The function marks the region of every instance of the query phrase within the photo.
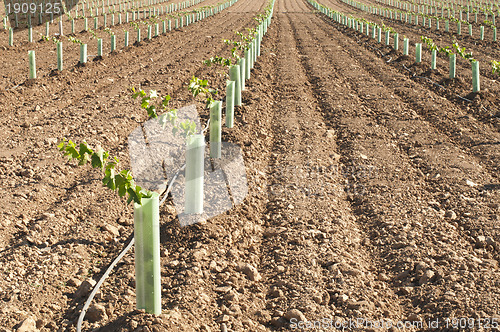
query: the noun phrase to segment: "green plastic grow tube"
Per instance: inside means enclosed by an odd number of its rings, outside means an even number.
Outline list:
[[[235,86],[235,82],[233,81],[227,81],[226,90],[226,115],[225,119],[226,123],[226,127],[231,128],[233,128],[234,124],[234,106]]]
[[[421,43],[417,43],[415,44],[416,56],[416,63],[420,63],[422,58],[422,45]]]
[[[231,65],[229,69],[230,80],[235,82],[235,106],[241,106],[242,102],[241,93],[241,85],[240,70],[239,65]]]
[[[160,241],[159,218],[159,195],[154,192],[152,198],[141,198],[142,206],[134,202],[134,227],[135,249],[136,294],[136,299],[137,309],[145,309],[147,313],[161,315],[161,280],[160,257]]]
[[[456,54],[450,53],[449,58],[449,77],[450,79],[454,79],[456,76]]]
[[[62,42],[58,42],[57,45],[57,60],[58,70],[61,71],[63,70],[63,53]]]
[[[35,51],[30,51],[28,52],[29,60],[29,78],[32,79],[36,79],[36,66]]]
[[[472,76],[473,92],[475,93],[480,91],[480,77],[479,62],[480,61],[474,60],[471,62],[472,66]]]
[[[81,44],[80,47],[80,63],[83,64],[87,62],[87,44]]]
[[[204,162],[205,140],[204,135],[200,134],[198,135],[193,135],[188,137],[186,143],[186,163],[185,178],[186,176],[185,185],[185,214],[199,214],[203,212],[204,184]]]
[[[210,139],[210,158],[221,158],[221,122],[222,112],[221,101],[214,101],[210,109],[210,133],[209,131]]]
[[[246,72],[246,62],[245,58],[240,58],[237,63],[240,67],[240,74],[241,90],[244,91],[245,91]]]

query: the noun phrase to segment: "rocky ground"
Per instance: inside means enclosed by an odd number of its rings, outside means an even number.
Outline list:
[[[416,331],[489,330],[500,317],[500,254],[498,83],[491,75],[484,80],[485,91],[471,96],[465,74],[449,86],[446,94],[415,73],[439,80],[446,75],[444,59],[438,71],[425,74],[427,70],[398,53],[323,17],[303,0],[276,0],[273,23],[263,41],[262,51],[243,95],[243,106],[237,109],[234,129],[223,128],[223,140],[238,144],[243,150],[250,192],[242,204],[226,213],[194,226],[180,227],[171,201],[161,207],[162,316],[153,316],[135,309],[134,256],[130,251],[101,288],[83,326],[85,331],[282,331],[303,328],[316,322],[316,330],[331,330]],[[99,172],[66,161],[55,146],[64,137],[105,147],[128,168],[127,136],[147,116],[130,97],[129,87],[136,86],[171,94],[174,107],[194,102],[185,86],[193,75],[206,78],[223,92],[226,79],[221,71],[200,63],[211,56],[229,54],[221,40],[256,24],[253,19],[266,5],[265,1],[240,0],[234,6],[214,17],[111,55],[82,67],[70,66],[61,74],[52,77],[48,69],[31,85],[19,73],[28,45],[0,50],[7,65],[0,91],[0,197],[3,203],[0,212],[0,331],[73,331],[89,290],[129,240],[133,230],[132,207],[101,185]],[[325,0],[324,5],[346,11],[350,8],[335,0]],[[476,51],[486,58],[496,56],[486,47]],[[412,35],[412,28],[400,26],[400,34]],[[39,41],[40,56],[51,47]],[[472,97],[473,103],[465,102],[455,95]],[[0,44],[5,42],[6,32],[0,33]],[[204,122],[209,116],[203,109],[201,116]]]

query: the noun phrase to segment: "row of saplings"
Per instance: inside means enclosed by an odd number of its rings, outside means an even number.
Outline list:
[[[159,217],[159,193],[136,185],[131,170],[118,170],[118,157],[111,158],[108,152],[99,147],[93,149],[85,142],[78,144],[64,138],[58,147],[70,160],[75,159],[81,165],[89,164],[94,168],[101,169],[104,174],[102,182],[105,187],[118,192],[120,197],[127,196],[127,203],[134,203],[134,224],[135,258],[137,309],[145,309],[147,313],[161,314],[161,291]],[[185,196],[184,214],[198,215],[203,213],[204,190],[203,186],[205,139],[203,132],[198,132],[194,120],[179,120],[177,109],[169,108],[170,96],[158,96],[157,91],[132,90],[133,98],[140,99],[142,108],[147,112],[149,118],[156,119],[163,129],[170,128],[173,134],[182,136],[185,141],[185,166],[184,170],[185,180],[184,184]],[[226,66],[230,72],[226,87],[225,110],[225,123],[228,128],[232,128],[234,124],[234,108],[241,105],[241,91],[245,89],[245,80],[250,78],[251,71],[257,58],[260,54],[260,45],[270,23],[273,12],[274,0],[270,0],[264,14],[260,14],[255,18],[259,24],[255,29],[248,29],[248,35],[236,33],[241,37],[241,41],[224,40],[225,43],[232,46],[230,58],[216,57],[203,61],[207,66],[216,65]],[[210,158],[221,158],[222,101],[215,100],[218,91],[209,87],[207,80],[193,77],[187,86],[194,97],[203,97],[206,107],[210,109],[209,132]],[[93,296],[91,295],[83,309],[76,328],[79,332],[87,308]]]

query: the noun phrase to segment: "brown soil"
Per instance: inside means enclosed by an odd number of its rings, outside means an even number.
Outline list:
[[[471,97],[464,77],[454,82],[441,82],[447,71],[427,72],[424,66],[413,66],[413,61],[319,15],[303,0],[276,0],[274,19],[263,42],[262,51],[243,96],[244,105],[237,109],[234,129],[223,129],[223,139],[242,146],[250,191],[244,203],[227,213],[193,226],[180,227],[169,202],[161,207],[162,289],[163,314],[157,317],[135,310],[133,251],[128,254],[104,284],[95,301],[106,311],[96,323],[84,322],[85,330],[120,331],[247,331],[293,330],[290,318],[318,321],[416,322],[404,331],[452,330],[452,318],[477,319],[466,330],[478,330],[478,319],[500,318],[500,245],[499,190],[500,138],[498,116],[498,84],[492,77],[483,81],[488,90]],[[41,68],[39,80],[28,82],[24,76],[28,46],[0,49],[0,56],[6,64],[0,89],[0,198],[2,202],[0,224],[0,331],[14,331],[25,318],[33,316],[40,331],[74,331],[85,297],[75,297],[79,284],[89,278],[97,280],[126,243],[133,231],[132,207],[101,185],[99,172],[65,161],[55,144],[64,137],[104,147],[120,158],[123,168],[128,166],[127,136],[147,116],[130,97],[129,87],[136,86],[171,94],[176,107],[194,102],[184,86],[193,75],[207,79],[222,92],[226,79],[221,70],[201,65],[202,59],[230,53],[222,41],[255,24],[253,17],[266,6],[265,1],[239,0],[234,6],[213,17],[77,68],[77,49],[68,49],[69,62],[64,72],[51,76],[53,46],[43,42],[36,43]],[[417,76],[425,76],[447,87],[447,92]],[[326,5],[346,10],[341,2],[326,0]],[[474,51],[487,59],[490,48]],[[439,320],[438,328],[428,327],[429,320]],[[120,235],[111,235],[109,225],[118,228]],[[455,95],[474,99],[466,103]],[[413,33],[400,27],[400,35]],[[0,32],[3,44],[7,34]]]

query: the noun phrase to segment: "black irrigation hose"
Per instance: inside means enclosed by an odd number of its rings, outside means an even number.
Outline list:
[[[135,238],[133,236],[130,241],[115,260],[112,262],[106,271],[101,277],[99,281],[94,288],[92,292],[86,301],[78,320],[77,325],[77,331],[80,332],[83,321],[86,313],[93,299],[103,283],[117,264],[133,246],[135,242]],[[171,180],[165,192],[164,193],[164,197],[159,204],[160,206],[164,203],[168,196],[174,183],[176,180],[179,173],[185,169],[186,165],[185,164],[180,168],[179,168]],[[209,127],[210,119],[209,119],[205,127],[201,132],[205,133]]]
[[[417,76],[415,73],[411,73],[413,74],[412,79],[413,77],[426,79],[432,83],[432,84],[437,86],[445,90],[447,90],[445,87],[433,81],[426,77],[421,76]],[[455,96],[465,101],[472,103],[473,101],[457,94],[455,94]],[[481,105],[481,107],[485,112],[489,112],[488,111],[485,107]],[[403,64],[403,67],[407,70],[411,72],[412,71]]]
[[[133,246],[135,241],[134,236],[132,238],[125,248],[122,251],[119,255],[110,265],[106,271],[101,277],[99,281],[94,288],[92,292],[86,301],[78,320],[77,325],[77,331],[80,332],[83,321],[86,313],[92,301],[100,287],[111,272],[117,264]],[[167,197],[172,186],[177,177],[178,174],[183,168],[184,170],[185,164],[176,174],[172,179],[169,185],[167,190],[166,190],[164,198],[160,204],[161,206]]]
[[[447,89],[443,86],[437,83],[426,77],[416,75],[415,73],[411,72],[412,71],[403,64],[404,69],[408,70],[409,72],[413,74],[412,77],[413,78],[422,78],[427,80],[431,82],[432,84],[437,86],[445,90]],[[464,98],[466,100],[470,102],[473,102],[469,100]],[[457,95],[458,97],[463,98],[461,97]]]
[[[409,72],[413,74],[411,78],[422,78],[427,80],[432,83],[432,84],[445,90],[447,90],[445,87],[437,83],[426,77],[420,76],[419,76],[414,73],[408,68],[403,64],[404,69],[408,70]],[[377,48],[370,45],[364,45],[367,47],[372,49],[376,51],[383,57],[385,57],[389,55],[389,53],[384,55],[383,56],[381,50]],[[472,103],[472,101],[457,94],[455,94],[455,96],[465,101]],[[385,62],[388,63],[392,61],[392,57],[391,57]],[[488,110],[483,106],[480,107],[486,112],[488,112]],[[357,38],[357,43],[360,44],[362,40],[358,39]]]

